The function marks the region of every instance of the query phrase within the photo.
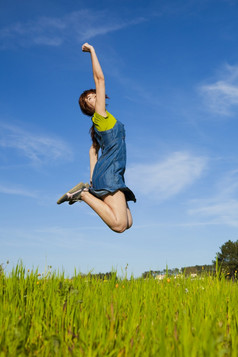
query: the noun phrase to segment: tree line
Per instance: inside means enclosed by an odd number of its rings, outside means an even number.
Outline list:
[[[212,274],[221,274],[225,275],[229,279],[238,279],[238,240],[234,242],[229,240],[220,247],[220,251],[217,253],[215,258],[210,265],[197,265],[193,266],[183,267],[179,269],[178,268],[168,269],[168,268],[161,270],[155,270],[145,271],[142,275],[143,278],[151,277],[155,277],[159,275],[173,275],[175,276],[179,274],[183,274],[187,275],[196,274],[198,275],[205,272]]]

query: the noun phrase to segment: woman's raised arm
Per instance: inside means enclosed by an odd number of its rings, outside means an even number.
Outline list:
[[[106,112],[105,97],[105,81],[103,72],[97,57],[94,47],[88,44],[89,43],[84,43],[82,47],[82,51],[86,52],[90,52],[91,56],[92,65],[94,81],[95,81],[96,91],[96,95],[95,112],[105,117],[107,116]]]

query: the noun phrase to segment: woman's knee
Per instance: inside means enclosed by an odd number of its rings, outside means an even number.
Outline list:
[[[122,233],[126,230],[130,228],[131,228],[131,227],[133,223],[132,217],[130,214],[129,218],[127,215],[127,219],[121,220],[120,222],[116,222],[112,229],[116,232],[118,233]]]
[[[127,228],[128,230],[128,226],[126,222],[119,222],[121,223],[117,223],[111,227],[112,230],[117,233],[123,233]]]

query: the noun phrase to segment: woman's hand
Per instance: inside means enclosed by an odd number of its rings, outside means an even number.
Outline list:
[[[93,46],[89,45],[91,44],[85,43],[82,45],[82,51],[87,52],[91,52],[91,51],[93,48]]]

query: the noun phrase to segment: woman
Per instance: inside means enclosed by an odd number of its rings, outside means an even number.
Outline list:
[[[132,226],[132,216],[126,201],[131,200],[137,202],[133,193],[125,184],[124,176],[126,161],[125,133],[123,124],[116,120],[106,109],[106,105],[105,101],[107,97],[105,91],[105,82],[103,73],[95,51],[93,47],[86,42],[82,47],[83,52],[90,52],[92,64],[93,73],[96,89],[91,89],[82,93],[79,99],[79,104],[83,113],[92,117],[93,125],[91,129],[92,145],[89,151],[90,161],[90,188],[88,184],[80,183],[73,188],[58,200],[58,204],[68,201],[70,205],[78,201],[83,201],[89,205],[113,231],[121,233]],[[101,156],[98,158],[98,152],[101,147]]]

